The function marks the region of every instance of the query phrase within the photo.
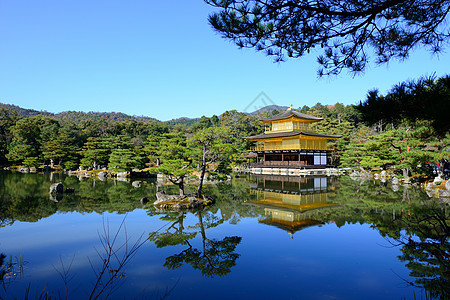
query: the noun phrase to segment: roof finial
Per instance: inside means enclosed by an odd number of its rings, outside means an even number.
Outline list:
[[[287,110],[292,110],[292,106],[294,105],[290,104],[290,108]]]

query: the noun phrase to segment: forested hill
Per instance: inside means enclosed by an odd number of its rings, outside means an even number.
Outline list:
[[[180,124],[185,125],[188,127],[189,127],[196,123],[201,119],[199,118],[194,118],[180,117],[182,118],[173,119],[165,122],[169,125],[175,125]]]
[[[265,106],[255,111],[247,114],[252,115],[258,115],[264,112],[272,113],[274,110],[277,113],[281,111],[283,111],[289,108],[288,106],[271,105]]]
[[[131,116],[123,113],[117,112],[87,112],[67,111],[59,113],[53,113],[45,111],[39,111],[32,109],[26,109],[15,105],[0,103],[0,107],[6,108],[6,109],[17,112],[18,116],[25,118],[38,115],[50,116],[59,121],[64,122],[79,122],[85,120],[91,120],[95,121],[103,119],[107,121],[124,121],[132,119],[142,122],[154,121],[156,119],[144,116]]]
[[[18,115],[25,118],[28,117],[39,115],[52,116],[54,116],[54,114],[46,111],[39,111],[32,109],[28,109],[22,108],[18,106],[10,104],[5,104],[0,102],[0,107],[2,107],[11,111],[13,111],[17,112]]]

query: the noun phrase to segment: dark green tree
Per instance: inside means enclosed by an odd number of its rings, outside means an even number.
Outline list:
[[[108,166],[113,169],[117,171],[126,171],[130,172],[135,168],[142,168],[144,165],[144,159],[142,155],[143,151],[142,151],[141,147],[135,147],[130,137],[125,135],[118,135],[112,139],[112,148],[111,152],[109,156],[109,162]]]
[[[99,165],[108,165],[109,158],[112,148],[112,142],[110,138],[89,137],[83,147],[81,154],[83,157],[81,160],[81,166],[89,168],[95,168]]]
[[[356,108],[362,115],[362,120],[369,125],[373,125],[379,123],[396,125],[406,120],[412,123],[419,121],[430,121],[438,136],[442,137],[450,131],[450,119],[448,113],[450,110],[450,76],[445,76],[436,80],[432,78],[422,78],[397,84],[384,96],[379,94],[377,90],[369,91],[366,100],[360,103]]]
[[[212,163],[230,160],[232,154],[234,150],[232,146],[232,138],[230,130],[225,127],[211,127],[196,133],[191,139],[190,142],[198,147],[199,155],[198,159],[201,173],[198,188],[196,194],[197,198],[202,196],[202,188],[207,166]]]
[[[0,166],[6,165],[7,161],[6,157],[8,145],[11,143],[13,136],[11,132],[10,133],[10,128],[16,123],[19,118],[18,114],[16,112],[0,107]]]
[[[16,124],[10,128],[10,131],[13,136],[12,142],[8,145],[8,153],[6,156],[11,162],[21,163],[27,160],[27,165],[34,166],[39,162],[43,163],[43,144],[57,138],[59,127],[59,123],[55,120],[49,117],[45,117],[41,115],[28,118],[22,119],[16,122]]]
[[[170,133],[168,134],[163,134],[160,138],[159,145],[156,150],[156,157],[161,161],[161,165],[156,169],[163,174],[174,184],[178,185],[180,195],[184,195],[184,184],[186,176],[190,174],[194,171],[193,160],[193,149],[187,145],[187,136],[181,133]]]

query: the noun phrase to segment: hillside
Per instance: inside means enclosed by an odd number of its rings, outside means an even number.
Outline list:
[[[144,116],[131,116],[123,113],[117,112],[87,112],[67,111],[59,113],[52,113],[45,111],[39,111],[32,109],[26,109],[15,105],[9,104],[0,103],[0,107],[6,108],[6,109],[17,112],[18,115],[24,118],[39,115],[43,115],[52,117],[57,120],[63,122],[79,122],[83,120],[90,120],[97,121],[102,119],[113,122],[124,121],[132,119],[143,122],[153,121],[157,121],[156,119]]]
[[[285,110],[289,108],[288,106],[270,105],[263,107],[253,112],[247,114],[252,115],[258,115],[264,112],[272,113],[272,112],[276,110],[276,111],[280,111]]]

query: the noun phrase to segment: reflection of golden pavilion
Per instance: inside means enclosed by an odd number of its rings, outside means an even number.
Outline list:
[[[256,179],[256,185],[253,181],[251,194],[256,196],[256,199],[246,202],[249,204],[256,205],[264,208],[265,216],[258,221],[262,223],[278,227],[288,232],[292,238],[294,233],[305,228],[313,226],[322,225],[323,223],[317,220],[319,209],[337,206],[328,199],[335,195],[328,183],[328,177],[303,177],[271,176],[257,175],[252,179]]]

